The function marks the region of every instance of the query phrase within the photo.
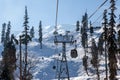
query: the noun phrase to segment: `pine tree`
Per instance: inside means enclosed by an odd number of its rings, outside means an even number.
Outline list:
[[[2,73],[1,76],[2,74],[2,79],[7,80],[14,80],[14,78],[13,74],[16,67],[16,49],[14,43],[15,42],[18,40],[16,39],[14,39],[15,41],[13,41],[14,35],[13,37],[13,34],[10,38],[10,33],[11,25],[9,20],[7,27],[6,35],[4,37],[4,48],[2,52],[2,55],[3,59],[2,57],[3,67]]]
[[[104,50],[103,46],[104,42],[103,37],[103,33],[102,33],[99,38],[98,41],[98,52],[101,56],[103,54],[103,50]]]
[[[11,22],[9,21],[7,25],[6,38],[5,36],[4,45],[5,47],[6,45],[10,40],[10,34],[11,26]]]
[[[16,44],[18,44],[18,42],[17,39],[14,38],[14,35],[11,35],[9,43],[8,41],[5,47],[4,45],[4,51],[2,53],[2,58],[3,56],[2,60],[3,64],[3,68],[2,72],[1,77],[3,80],[14,80],[14,75],[13,77],[14,71],[16,68],[16,53],[15,43],[13,42],[17,42]],[[13,41],[14,40],[16,41]]]
[[[87,69],[88,71],[88,56],[84,55],[82,60],[83,62],[84,69],[86,72],[89,77],[89,75]]]
[[[105,46],[104,48],[105,58],[105,62],[106,76],[106,80],[108,80],[108,63],[107,59],[108,61],[107,54],[108,56],[107,51],[107,47],[108,49],[107,44],[108,35],[107,37],[108,30],[107,25],[108,25],[107,14],[107,10],[104,10],[103,17],[104,22],[102,23],[104,27],[103,29],[102,38],[102,42],[103,40],[101,48],[103,47],[103,42]],[[100,51],[100,50],[99,49],[99,51]]]
[[[106,45],[107,37],[108,30],[107,26],[108,22],[107,17],[107,10],[104,10],[103,17],[104,22],[102,23],[104,27],[103,30],[103,31],[99,38],[98,43],[98,52],[101,56],[103,53],[103,49],[104,51],[103,46],[105,41],[105,45]],[[105,47],[106,47],[106,46],[105,46]]]
[[[40,44],[40,48],[42,48],[42,22],[40,20],[39,27],[39,39],[38,39]]]
[[[117,28],[120,28],[120,14],[119,16],[119,25],[118,23]]]
[[[5,65],[1,74],[1,80],[12,80],[10,77],[10,73],[8,67],[6,66]]]
[[[31,38],[34,38],[34,32],[35,34],[34,29],[34,28],[33,26],[30,30],[30,34]]]
[[[76,23],[76,31],[79,31],[80,24],[78,20]]]
[[[119,44],[118,48],[120,49],[120,29],[119,30],[120,26],[120,14],[119,17],[119,24],[117,26],[118,30],[119,28],[118,33],[118,40],[117,38],[118,42],[118,46]],[[119,51],[119,56],[120,54],[120,50]]]
[[[81,40],[83,48],[87,47],[88,38],[87,34],[88,26],[88,19],[87,14],[86,12],[82,19],[82,23],[81,32]]]
[[[83,65],[85,70],[87,74],[88,75],[89,75],[87,70],[88,68],[88,56],[86,56],[88,44],[88,37],[87,33],[88,27],[88,22],[87,13],[84,13],[86,14],[82,17],[82,21],[81,32],[81,40],[83,48],[84,48],[85,54],[83,58]]]
[[[7,39],[9,43],[10,37],[10,32],[11,26],[11,22],[9,20],[7,27],[6,37],[6,41]]]
[[[28,19],[27,7],[25,7],[25,13],[24,20],[25,20],[23,24],[24,24],[24,30],[22,35],[21,36],[21,41],[23,45],[24,43],[25,47],[25,61],[24,59],[25,63],[24,66],[23,79],[26,80],[27,80],[27,75],[28,77],[27,72],[27,64],[28,66],[27,58],[28,54],[27,50],[28,46],[27,48],[28,45],[28,42],[32,40],[31,39],[28,29],[29,31],[29,27],[28,24],[29,22],[28,21],[29,17]]]
[[[93,27],[91,21],[90,22],[90,33],[91,37],[94,32]]]
[[[100,80],[99,69],[98,70],[99,66],[98,55],[98,48],[96,44],[94,39],[92,39],[92,41],[91,52],[92,56],[91,63],[92,65],[96,70],[98,78],[98,80]]]
[[[115,29],[114,31],[115,23],[115,19],[114,21],[115,16],[114,12],[116,8],[115,5],[115,0],[111,0],[110,3],[111,3],[110,10],[111,8],[110,19],[110,23],[109,21],[110,28],[108,36],[108,54],[109,66],[108,64],[109,68],[109,72],[110,74],[109,79],[112,80],[118,80],[116,79],[117,71],[117,61],[116,56],[117,50],[117,46],[115,42],[116,41],[115,34]]]
[[[85,20],[83,24],[86,30],[88,29],[88,15],[86,11],[84,16]]]
[[[6,23],[3,23],[2,26],[2,32],[1,39],[1,43],[3,43],[5,39],[5,35]]]
[[[92,43],[91,50],[92,58],[91,62],[93,66],[93,67],[97,68],[98,61],[97,63],[98,59],[98,48],[97,47],[94,39],[92,39]]]

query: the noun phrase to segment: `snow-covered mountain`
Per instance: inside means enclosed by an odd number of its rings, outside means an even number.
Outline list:
[[[28,56],[28,61],[32,61],[34,66],[31,71],[33,75],[33,80],[52,80],[56,79],[57,74],[56,70],[53,69],[53,66],[57,65],[57,59],[59,59],[61,58],[62,48],[62,44],[55,45],[54,42],[54,37],[53,33],[54,31],[54,27],[52,26],[47,26],[43,28],[43,45],[42,49],[40,49],[40,45],[38,41],[38,32],[36,28],[35,37],[28,45],[28,52],[29,58]],[[95,79],[94,80],[96,80],[96,75],[93,76],[87,76],[86,71],[85,71],[83,66],[82,59],[84,55],[84,51],[82,47],[81,46],[81,40],[80,33],[75,31],[76,27],[75,25],[60,25],[56,28],[58,28],[58,33],[61,34],[65,34],[66,31],[70,31],[70,35],[71,33],[74,37],[74,40],[77,40],[76,46],[77,44],[78,57],[76,58],[71,58],[70,53],[71,50],[75,48],[75,44],[71,45],[72,44],[67,44],[66,47],[66,52],[68,63],[69,70],[69,74],[71,78],[70,80],[90,80],[90,79],[91,77]],[[101,30],[97,30],[96,32],[95,30],[95,34],[94,36],[96,39],[97,40],[98,33],[102,31]],[[14,75],[16,76],[16,80],[18,80],[19,70],[16,70],[16,71]],[[17,51],[17,57],[19,60],[19,46],[16,46],[18,50]],[[2,44],[0,44],[0,53],[2,50]],[[21,32],[17,32],[16,37],[19,37],[19,33]],[[104,69],[104,66],[102,66],[101,69]],[[23,50],[25,49],[23,48],[22,48]],[[19,65],[19,64],[20,63],[16,64]],[[103,77],[105,76],[100,76]]]
[[[54,42],[54,37],[53,33],[54,31],[54,27],[52,26],[48,26],[43,29],[44,36],[43,34],[43,47],[44,48],[40,49],[40,45],[37,39],[38,38],[33,39],[33,41],[29,43],[28,47],[29,45],[28,51],[35,56],[34,57],[34,58],[39,60],[40,61],[36,64],[36,68],[33,70],[34,80],[50,80],[55,79],[57,74],[56,72],[57,71],[53,69],[53,66],[57,65],[57,62],[56,57],[59,58],[61,57],[58,55],[62,53],[62,44],[55,45]],[[81,59],[83,56],[83,52],[82,48],[79,47],[82,46],[78,43],[80,43],[80,33],[76,32],[75,29],[76,28],[75,25],[69,26],[71,25],[60,25],[56,28],[58,28],[58,33],[61,34],[65,34],[66,31],[70,31],[72,35],[73,34],[74,35],[74,39],[75,39],[79,40],[77,42],[78,57],[76,59],[72,59],[70,55],[70,50],[75,48],[75,45],[67,44],[66,46],[67,50],[66,55],[67,53],[67,58],[68,62],[69,70],[70,77],[76,77],[80,75],[85,75],[85,73],[82,66],[82,59]]]

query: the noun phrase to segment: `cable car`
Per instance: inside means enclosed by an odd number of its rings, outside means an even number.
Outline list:
[[[53,66],[54,71],[56,68],[56,66]]]
[[[78,55],[77,51],[78,50],[75,49],[71,50],[71,56],[72,58],[76,58]]]

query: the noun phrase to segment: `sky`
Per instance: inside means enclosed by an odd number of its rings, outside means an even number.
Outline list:
[[[56,7],[56,4],[57,0],[0,0],[0,25],[1,25],[0,29],[1,29],[3,22],[8,23],[8,21],[11,21],[12,29],[17,30],[21,30],[23,29],[24,15],[25,10],[25,6],[27,6],[28,12],[29,21],[29,25],[30,27],[35,26],[33,27],[38,28],[40,19],[42,22],[43,27],[51,25],[51,26],[55,26]],[[58,18],[58,25],[61,24],[75,24],[77,20],[81,21],[82,15],[86,12],[87,12],[89,17],[105,0],[59,0]],[[101,8],[97,12],[90,20],[94,22],[97,18],[99,16],[103,14],[104,9],[105,9],[109,8],[110,4],[110,0],[108,0],[108,2]],[[120,14],[120,8],[119,3],[120,5],[120,0],[117,0],[116,7],[117,5],[117,9],[118,8],[116,13],[117,15]],[[102,18],[102,16],[100,20],[97,21],[100,22]]]

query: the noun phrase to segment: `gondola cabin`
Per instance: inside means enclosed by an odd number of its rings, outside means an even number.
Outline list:
[[[76,49],[72,49],[74,50],[71,50],[71,57],[74,58],[78,57],[78,54]]]

